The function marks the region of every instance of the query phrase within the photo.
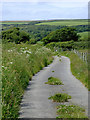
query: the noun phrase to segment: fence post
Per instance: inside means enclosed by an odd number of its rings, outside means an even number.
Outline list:
[[[74,49],[75,50],[72,50],[74,53],[78,55],[80,59],[81,59],[85,62],[86,62],[87,65],[87,60],[88,62],[87,57],[88,53],[86,52],[80,52]]]

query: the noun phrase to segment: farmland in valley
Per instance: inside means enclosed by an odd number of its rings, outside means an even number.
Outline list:
[[[1,48],[2,54],[3,55],[0,54],[2,57],[2,71],[0,74],[2,73],[2,84],[1,83],[0,85],[2,85],[2,116],[4,118],[8,118],[13,117],[11,118],[16,118],[19,116],[19,112],[21,99],[27,86],[32,79],[32,77],[46,66],[47,66],[53,61],[53,57],[51,56],[58,55],[58,56],[63,55],[69,57],[71,61],[71,70],[73,74],[78,79],[87,87],[88,87],[87,83],[88,79],[88,73],[87,64],[84,62],[76,55],[70,51],[66,51],[68,47],[69,48],[71,49],[73,44],[75,49],[82,50],[87,50],[88,36],[88,20],[51,20],[47,21],[43,20],[45,21],[6,21],[2,22],[2,51]],[[61,54],[60,52],[62,51],[57,52],[53,51],[54,47],[54,45],[59,46],[59,42],[53,41],[55,42],[48,45],[50,47],[44,46],[42,39],[46,37],[50,33],[63,28],[65,27],[68,28],[65,26],[71,26],[71,28],[76,28],[75,32],[79,34],[81,38],[75,42],[71,40],[72,41],[67,41],[65,42],[61,41],[60,44],[61,45],[63,50]],[[19,41],[20,39],[20,42],[15,43],[15,41]],[[28,37],[29,35],[28,40],[27,39],[27,35]],[[0,32],[0,36],[1,38],[1,34]],[[76,49],[75,47],[76,45],[77,47]],[[53,71],[54,75],[55,71]],[[85,46],[84,44],[85,41]],[[81,47],[84,46],[86,47]],[[63,61],[58,61],[61,62]],[[0,91],[1,93],[1,88]]]
[[[88,20],[60,20],[56,21],[53,21],[43,22],[35,25],[57,25],[55,26],[59,25],[66,26],[70,26],[83,25],[88,25]]]

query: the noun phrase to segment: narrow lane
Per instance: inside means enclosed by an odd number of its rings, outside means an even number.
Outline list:
[[[88,92],[87,88],[85,88],[83,84],[73,76],[70,70],[70,62],[69,58],[62,56],[61,59],[61,61],[58,60],[60,59],[59,57],[55,57],[55,58],[52,64],[51,64],[47,67],[46,67],[35,75],[34,77],[33,75],[32,81],[30,81],[28,86],[23,97],[21,104],[20,114],[19,118],[56,118],[56,107],[59,103],[52,102],[52,100],[49,100],[48,97],[55,94],[55,93],[62,92],[68,93],[68,94],[72,96],[72,98],[70,101],[69,99],[69,104],[72,104],[78,105],[84,107],[86,110],[87,113],[88,109]],[[47,79],[51,76],[60,78],[64,84],[65,85],[48,85],[44,83],[49,80]],[[56,72],[51,72],[54,71]],[[64,103],[67,104],[68,104],[68,103]]]

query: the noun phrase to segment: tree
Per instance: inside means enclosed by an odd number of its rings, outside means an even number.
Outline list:
[[[74,40],[72,41],[78,41],[79,36],[75,30],[75,28],[67,27],[65,27],[59,30],[55,30],[57,31],[52,32],[41,40],[44,42],[44,45],[49,43],[52,42],[62,42]]]
[[[20,33],[20,38],[19,42],[24,42],[24,44],[27,40],[28,42],[30,38],[28,33],[27,33],[23,31],[21,32]]]
[[[6,42],[15,42],[16,44],[20,44],[22,42],[26,43],[24,42],[29,41],[30,37],[29,34],[23,31],[20,31],[20,29],[15,27],[13,28],[12,28],[8,30],[2,32],[2,39],[3,43]]]

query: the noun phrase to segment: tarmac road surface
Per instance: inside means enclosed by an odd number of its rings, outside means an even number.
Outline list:
[[[73,104],[78,105],[85,108],[86,112],[87,115],[88,111],[88,92],[87,88],[85,88],[83,84],[73,76],[70,70],[70,62],[69,58],[62,56],[60,58],[56,56],[55,57],[55,58],[52,64],[51,64],[47,67],[46,67],[35,75],[34,77],[33,75],[32,81],[30,81],[28,86],[26,90],[22,99],[21,106],[21,108],[19,112],[20,114],[19,118],[56,118],[56,106],[60,104],[61,103],[52,102],[52,100],[50,100],[47,98],[54,94],[59,92],[60,93],[66,93],[72,96],[72,99],[69,100],[69,102],[65,102],[64,104]],[[52,77],[50,76],[57,77],[62,81],[64,85],[50,85],[44,83],[47,82],[49,77]],[[61,62],[60,60],[61,58]],[[53,71],[55,72],[52,72]]]

